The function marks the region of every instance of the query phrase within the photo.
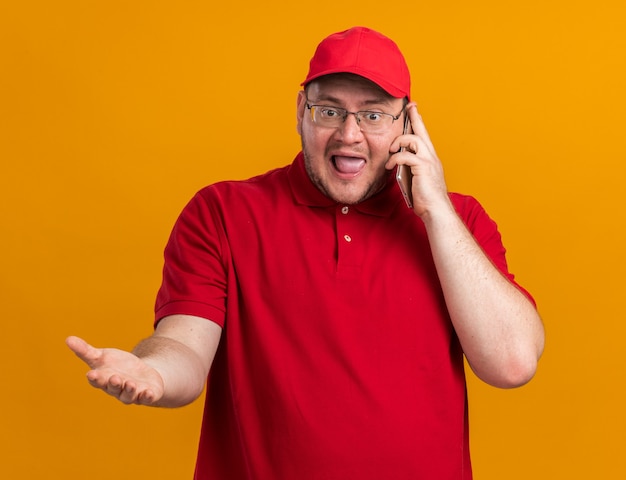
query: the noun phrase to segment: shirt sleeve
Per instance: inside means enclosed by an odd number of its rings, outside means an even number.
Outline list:
[[[210,186],[195,195],[182,211],[174,226],[164,252],[164,263],[162,283],[157,295],[155,307],[155,325],[161,319],[169,315],[178,314],[192,315],[208,319],[223,327],[225,319],[225,306],[227,293],[228,249],[217,191]]]
[[[530,293],[524,288],[516,282],[515,277],[509,270],[506,258],[506,250],[503,244],[500,232],[495,221],[491,219],[482,206],[475,198],[470,196],[457,194],[451,194],[451,198],[458,213],[476,240],[487,256],[501,273],[507,278],[536,306],[536,302]]]

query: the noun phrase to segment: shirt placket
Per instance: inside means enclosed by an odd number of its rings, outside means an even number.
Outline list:
[[[361,271],[362,265],[363,237],[360,233],[358,226],[359,214],[354,208],[345,205],[336,207],[335,211],[337,228],[336,232],[337,238],[337,274],[339,278],[353,278],[359,275]]]

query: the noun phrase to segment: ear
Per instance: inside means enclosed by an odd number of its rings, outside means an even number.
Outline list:
[[[299,91],[297,98],[297,131],[299,135],[302,135],[302,123],[305,112],[306,104],[306,93],[303,91]]]

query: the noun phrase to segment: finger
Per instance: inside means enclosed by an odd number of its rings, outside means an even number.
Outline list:
[[[409,118],[409,122],[407,126],[406,127],[406,134],[412,134],[414,131],[412,123],[413,123],[412,113],[410,112],[417,112],[417,106],[415,102],[411,102],[406,105],[405,110],[406,114]]]
[[[411,137],[411,138],[408,142],[405,148],[409,152],[413,154],[417,154],[419,150],[419,139],[415,137]]]
[[[138,389],[135,383],[129,380],[125,380],[120,375],[99,371],[93,370],[87,373],[87,378],[90,384],[94,387],[102,390],[109,395],[115,397],[123,403],[128,404],[136,403]]]
[[[143,387],[131,381],[126,381],[118,396],[118,398],[123,404],[153,405],[155,402],[157,397],[153,391],[149,388]]]
[[[412,153],[416,153],[418,148],[418,144],[419,138],[412,134],[406,134],[398,137],[391,143],[389,152],[391,157],[393,157],[396,155],[400,155],[405,152]]]
[[[420,113],[418,111],[417,107],[414,103],[408,111],[409,116],[414,134],[421,138],[426,144],[429,148],[434,150],[432,144],[429,134],[426,128]]]
[[[131,404],[136,402],[138,389],[136,384],[131,381],[127,381],[123,386],[121,390],[118,395],[118,399],[123,403],[127,404]]]
[[[157,396],[152,390],[148,389],[139,393],[135,401],[135,403],[143,405],[154,405],[157,400]]]
[[[390,152],[392,155],[407,150],[411,153],[417,153],[417,144],[418,136],[414,132],[414,128],[413,123],[421,121],[417,112],[417,105],[413,102],[409,102],[405,108],[405,113],[408,117],[410,121],[406,126],[406,130],[391,143],[390,148]]]
[[[120,377],[108,369],[103,370],[91,370],[87,373],[86,377],[91,386],[101,389],[111,394],[116,394],[116,389],[121,390],[121,386],[123,382]]]
[[[82,339],[75,336],[71,336],[66,339],[67,345],[77,356],[92,368],[94,368],[97,364],[102,355],[102,351],[92,346]]]
[[[108,379],[104,387],[105,391],[109,394],[118,398],[119,398],[123,391],[124,391],[125,385],[123,378],[118,375],[112,374]]]

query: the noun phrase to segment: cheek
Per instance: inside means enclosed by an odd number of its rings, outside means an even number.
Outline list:
[[[385,138],[381,138],[379,139],[371,139],[369,143],[370,150],[373,157],[377,159],[384,159],[385,161],[389,158],[390,154],[390,146],[393,139]]]
[[[319,153],[325,151],[326,147],[329,142],[331,133],[317,128],[312,128],[308,125],[304,124],[301,127],[301,132],[302,142],[311,150],[313,150]]]

